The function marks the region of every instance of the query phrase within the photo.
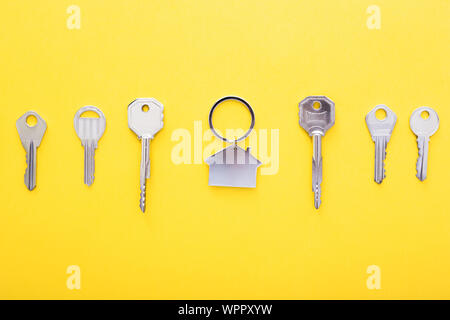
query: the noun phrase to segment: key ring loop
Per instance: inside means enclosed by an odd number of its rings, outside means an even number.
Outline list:
[[[213,106],[210,111],[209,116],[209,125],[212,132],[216,137],[226,142],[235,144],[240,141],[243,140],[249,136],[254,127],[255,121],[255,117],[254,112],[251,106],[243,99],[237,96],[225,96],[217,101]],[[228,100],[232,100],[237,101],[245,105],[249,111],[251,116],[251,123],[250,127],[246,133],[242,136],[237,139],[234,140],[230,140],[219,135],[217,131],[215,130],[213,126],[212,119],[213,113],[217,106],[226,101]]]

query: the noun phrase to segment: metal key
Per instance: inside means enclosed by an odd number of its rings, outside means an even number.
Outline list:
[[[138,137],[141,141],[142,147],[141,155],[140,178],[140,207],[143,213],[145,212],[146,204],[146,180],[150,178],[150,161],[149,157],[150,145],[150,140],[154,138],[154,135],[162,129],[163,125],[163,106],[160,102],[153,98],[138,98],[131,103],[128,107],[128,123],[129,127]]]
[[[439,128],[439,119],[437,113],[432,108],[426,107],[422,107],[415,109],[410,118],[410,127],[411,129],[417,137],[417,141],[419,153],[419,155],[416,166],[417,173],[416,175],[419,180],[423,181],[427,178],[427,173],[428,147],[430,138]],[[428,117],[423,117],[427,115],[428,113]]]
[[[95,165],[95,150],[98,146],[98,142],[104,133],[106,126],[106,120],[102,111],[94,106],[85,106],[78,110],[74,118],[74,124],[75,130],[82,143],[84,150],[84,183],[90,187],[94,181]],[[81,115],[88,111],[94,111],[100,118],[82,118]]]
[[[394,112],[385,105],[378,105],[366,115],[366,123],[372,138],[375,144],[375,158],[374,179],[376,183],[381,184],[381,183],[385,177],[384,161],[386,158],[386,148],[396,123],[397,117]],[[383,119],[378,119],[376,116],[376,112],[381,109],[384,110],[387,116]]]
[[[324,136],[327,130],[333,126],[335,122],[335,103],[325,96],[310,96],[299,102],[299,116],[300,118],[299,123],[308,133],[313,139],[313,149],[312,172],[312,187],[314,194],[314,205],[317,210],[321,203],[322,164],[321,145],[322,136]]]
[[[26,158],[27,166],[24,178],[25,184],[30,191],[36,187],[36,152],[38,147],[39,147],[47,127],[46,123],[37,113],[33,111],[27,112],[17,120],[16,125],[22,144],[26,151]],[[34,116],[38,122],[32,126],[28,125],[27,120],[30,116]]]

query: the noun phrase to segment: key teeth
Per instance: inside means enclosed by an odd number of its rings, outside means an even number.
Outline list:
[[[145,184],[143,185],[141,185],[140,202],[140,208],[143,213],[145,213],[146,205],[146,188]]]
[[[321,204],[321,190],[320,185],[316,184],[314,190],[314,204],[316,209],[320,209],[319,208]]]
[[[377,137],[374,139],[375,143],[375,169],[374,180],[377,184],[381,184],[386,177],[385,162],[385,161],[387,157],[387,149],[386,151],[387,141],[382,137]]]
[[[418,158],[416,164],[416,176],[420,181],[424,181],[426,177],[423,176],[423,171],[422,169],[424,152],[423,151],[423,145],[418,141]]]

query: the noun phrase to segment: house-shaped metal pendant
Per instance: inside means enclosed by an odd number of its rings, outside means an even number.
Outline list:
[[[240,147],[236,144],[233,144],[207,158],[205,162],[209,165],[209,186],[241,187],[248,188],[256,188],[256,181],[257,169],[262,163],[257,159],[251,155],[249,147],[245,150]]]

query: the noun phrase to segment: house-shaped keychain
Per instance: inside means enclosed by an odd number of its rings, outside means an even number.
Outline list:
[[[257,168],[263,163],[250,154],[250,146],[245,150],[238,146],[237,142],[245,139],[251,132],[254,126],[255,121],[254,112],[248,103],[241,98],[233,96],[227,96],[217,101],[212,108],[209,115],[209,124],[212,131],[215,136],[222,140],[233,144],[207,158],[205,162],[209,165],[209,186],[216,186],[237,187],[252,188],[256,187],[256,182]],[[250,128],[243,136],[238,139],[231,141],[219,135],[214,128],[212,122],[212,118],[213,112],[218,105],[227,100],[235,100],[244,104],[249,110],[251,114],[252,120]]]
[[[256,182],[257,168],[261,165],[260,161],[251,155],[249,146],[245,151],[235,143],[207,158],[206,162],[209,166],[209,186],[216,186],[241,187],[253,188],[256,187]]]

